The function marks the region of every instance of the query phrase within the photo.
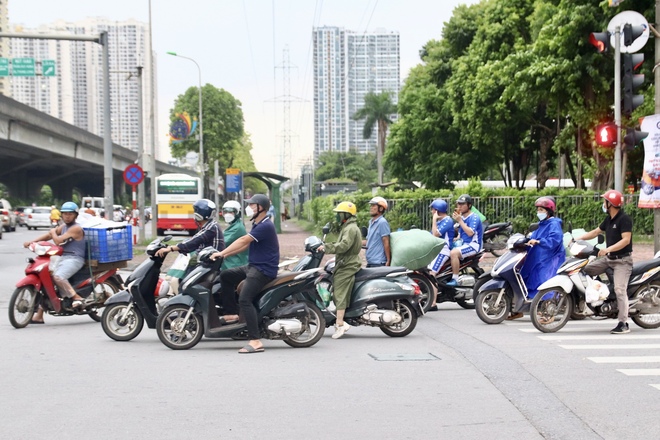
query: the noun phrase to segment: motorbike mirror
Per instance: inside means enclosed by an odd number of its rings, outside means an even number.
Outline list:
[[[165,242],[166,242],[170,241],[173,237],[170,235],[168,235],[164,237],[162,241]]]
[[[330,224],[329,222],[324,225],[322,229],[323,234],[327,235],[330,231]]]
[[[599,245],[600,244],[601,244],[605,242],[605,239],[603,235],[601,234],[599,234],[597,240]]]
[[[568,221],[567,225],[568,225],[567,233],[572,234],[572,230],[573,230],[571,221]]]
[[[359,229],[361,230],[362,237],[365,238],[367,237],[368,231],[367,227],[363,226]]]
[[[539,223],[531,223],[529,227],[529,231],[532,232],[538,229],[539,227]]]

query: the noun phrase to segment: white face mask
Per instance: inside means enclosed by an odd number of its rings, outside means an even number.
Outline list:
[[[608,212],[605,204],[603,204],[602,206],[602,210],[605,214],[606,213]]]
[[[538,212],[537,215],[537,216],[541,222],[547,218],[547,213]]]
[[[233,222],[235,218],[234,214],[229,213],[225,213],[223,216],[225,221],[228,223],[232,223]]]
[[[245,213],[247,217],[252,217],[254,213],[254,212],[250,206],[247,206],[245,209]]]

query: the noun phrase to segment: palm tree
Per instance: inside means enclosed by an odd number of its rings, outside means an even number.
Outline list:
[[[364,98],[364,106],[351,117],[355,120],[365,119],[363,131],[363,138],[367,139],[371,137],[375,125],[378,124],[378,138],[377,155],[378,181],[379,185],[383,183],[383,168],[382,161],[385,150],[385,144],[388,126],[392,121],[389,116],[396,113],[397,109],[391,98],[391,92],[385,91],[378,94],[371,92],[367,93]]]

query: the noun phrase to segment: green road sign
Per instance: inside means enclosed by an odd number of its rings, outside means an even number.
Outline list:
[[[55,76],[56,72],[55,64],[55,60],[43,60],[41,61],[42,71],[42,75],[45,76]]]
[[[7,58],[0,58],[0,77],[5,77],[9,76],[9,59]]]
[[[35,62],[34,58],[13,58],[11,63],[12,67],[12,76],[35,76]]]

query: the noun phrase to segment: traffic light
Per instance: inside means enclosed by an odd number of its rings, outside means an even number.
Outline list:
[[[603,53],[607,51],[609,47],[610,43],[609,32],[592,32],[590,36],[589,40],[592,45],[596,47],[598,53]]]
[[[646,28],[641,25],[637,25],[625,24],[623,28],[624,46],[629,46],[639,37],[643,34]]]
[[[644,55],[640,53],[629,54],[622,54],[623,60],[623,98],[622,113],[628,117],[630,117],[633,110],[643,104],[644,100],[644,95],[635,95],[634,92],[643,84],[645,77],[643,74],[634,74],[634,71],[640,67],[644,60]]]
[[[601,146],[606,147],[612,147],[616,146],[617,140],[617,125],[613,122],[610,122],[598,125],[595,130],[596,138],[596,143]]]
[[[639,131],[632,128],[627,128],[625,137],[624,135],[623,146],[628,151],[634,150],[637,145],[648,136],[648,132]]]

